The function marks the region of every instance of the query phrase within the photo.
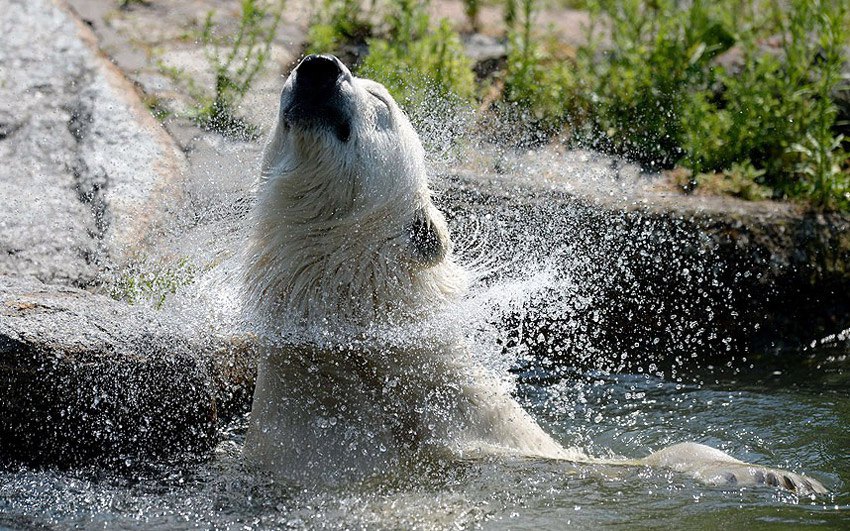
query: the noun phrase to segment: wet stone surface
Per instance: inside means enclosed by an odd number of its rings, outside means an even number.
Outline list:
[[[76,288],[96,288],[128,259],[147,250],[158,225],[168,222],[179,195],[186,158],[140,100],[132,84],[102,55],[89,28],[70,13],[63,2],[9,0],[0,11],[0,175],[0,443],[1,461],[59,464],[124,463],[209,450],[216,441],[218,423],[245,406],[253,377],[247,356],[251,346],[233,347],[231,342],[212,335],[199,336],[150,309],[132,306]]]
[[[236,348],[231,341],[207,335],[196,337],[152,310],[119,302],[75,288],[48,286],[34,280],[17,280],[0,276],[0,455],[4,460],[67,465],[90,464],[130,464],[140,459],[160,459],[207,451],[216,443],[219,424],[247,405],[253,380],[249,343]]]
[[[732,352],[752,357],[782,349],[796,349],[850,326],[850,219],[846,215],[807,213],[795,206],[770,202],[752,203],[730,198],[679,197],[673,200],[649,189],[630,188],[635,195],[589,193],[561,182],[517,175],[487,176],[465,172],[449,176],[440,187],[439,201],[448,212],[461,247],[478,247],[462,240],[472,233],[484,245],[486,256],[495,257],[504,275],[549,268],[560,279],[548,290],[530,295],[527,302],[512,317],[532,352],[569,365],[621,370],[636,368],[617,363],[618,354],[639,364],[680,365],[695,354],[703,361],[725,363]]]

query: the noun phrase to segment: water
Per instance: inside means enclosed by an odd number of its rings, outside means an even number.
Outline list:
[[[709,487],[669,471],[521,459],[492,459],[446,463],[413,474],[392,470],[366,484],[307,490],[273,481],[246,468],[240,456],[248,418],[238,418],[222,430],[222,440],[212,457],[199,463],[150,464],[142,470],[120,471],[89,469],[68,471],[13,468],[0,471],[0,528],[21,529],[109,528],[116,529],[266,529],[278,528],[381,529],[559,529],[571,524],[583,528],[810,528],[843,529],[850,525],[850,364],[850,354],[840,341],[803,351],[789,351],[736,362],[733,368],[690,360],[688,376],[658,376],[650,355],[629,354],[631,371],[614,372],[600,368],[576,368],[540,347],[552,342],[536,333],[519,338],[504,317],[557,290],[570,302],[582,291],[581,279],[539,264],[530,274],[496,273],[475,290],[456,312],[470,323],[472,344],[489,345],[476,351],[479,361],[516,379],[516,397],[565,446],[579,446],[592,455],[640,457],[676,442],[693,441],[709,444],[746,461],[804,472],[818,478],[832,491],[830,495],[812,499],[769,488],[742,489]],[[565,338],[575,331],[559,329],[553,322],[549,333]],[[620,367],[616,353],[606,353]],[[225,300],[233,294],[217,292]],[[500,341],[506,348],[491,348]]]
[[[154,464],[137,471],[8,469],[0,472],[0,528],[229,529],[314,528],[345,529],[559,529],[571,524],[583,528],[810,528],[843,529],[850,525],[850,364],[850,354],[840,341],[803,351],[785,351],[733,363],[733,368],[690,360],[687,376],[667,377],[650,362],[658,356],[629,353],[629,372],[574,367],[562,359],[563,352],[541,348],[552,342],[536,333],[517,336],[506,317],[557,290],[566,302],[547,309],[569,313],[585,288],[582,278],[538,261],[530,273],[516,274],[518,268],[481,266],[491,273],[458,309],[456,315],[468,321],[472,344],[484,345],[475,352],[481,362],[515,379],[517,399],[565,446],[579,446],[592,455],[640,457],[676,442],[695,441],[717,447],[745,461],[804,472],[820,479],[832,492],[827,497],[807,498],[770,488],[741,489],[709,487],[670,471],[506,458],[452,462],[414,473],[391,471],[365,484],[315,489],[277,483],[248,469],[240,458],[247,418],[239,418],[223,429],[221,442],[211,458],[199,463]],[[546,314],[552,321],[548,332],[558,339],[576,335],[562,314]],[[620,356],[610,352],[604,357],[621,369]],[[216,291],[225,301],[233,294]],[[726,353],[728,360],[744,358]]]
[[[824,481],[833,494],[812,500],[769,488],[741,489],[706,487],[678,474],[648,469],[593,466],[521,459],[499,459],[453,463],[412,477],[398,477],[391,472],[370,484],[307,491],[272,482],[245,469],[239,455],[245,424],[242,418],[228,427],[213,458],[198,464],[163,465],[136,473],[89,470],[66,471],[19,469],[0,471],[0,528],[24,529],[79,528],[161,529],[358,528],[414,528],[555,529],[569,524],[586,527],[673,528],[846,528],[850,523],[850,407],[847,376],[828,370],[819,380],[765,371],[750,384],[726,380],[706,385],[682,385],[643,375],[617,375],[536,369],[518,373],[518,397],[563,444],[577,444],[596,454],[642,455],[676,441],[689,440],[712,444],[748,461],[802,470]]]
[[[804,472],[824,482],[832,494],[812,499],[769,488],[742,489],[709,487],[669,471],[520,459],[493,459],[453,462],[412,474],[392,471],[366,484],[307,490],[273,481],[246,468],[240,456],[247,419],[241,417],[222,430],[222,441],[212,456],[202,462],[151,464],[142,470],[122,471],[88,469],[68,471],[14,467],[0,471],[0,528],[21,529],[209,529],[323,528],[338,529],[559,529],[571,524],[581,528],[818,528],[847,529],[850,522],[850,359],[846,344],[838,342],[812,349],[746,356],[726,351],[719,359],[678,361],[679,373],[656,367],[655,360],[670,356],[645,349],[623,355],[588,341],[594,329],[572,315],[599,303],[606,276],[587,270],[606,249],[582,253],[577,246],[545,250],[545,260],[528,248],[501,263],[493,258],[500,246],[515,246],[512,234],[494,235],[492,220],[459,216],[452,221],[462,256],[481,270],[481,282],[457,312],[468,323],[473,344],[492,345],[477,352],[481,362],[516,379],[515,395],[564,446],[579,446],[592,455],[640,457],[678,441],[694,441],[711,445],[746,461]],[[510,316],[533,307],[545,326],[520,333]],[[534,220],[531,230],[541,239],[570,226],[572,218],[545,225]],[[222,313],[235,314],[232,290],[215,291]],[[596,363],[570,364],[569,352],[593,352]],[[679,334],[677,341],[692,341],[691,335]]]

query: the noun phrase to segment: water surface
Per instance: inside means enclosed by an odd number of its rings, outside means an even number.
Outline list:
[[[640,456],[674,442],[689,440],[710,444],[751,462],[803,471],[822,480],[833,493],[813,500],[769,488],[720,488],[701,485],[678,473],[638,468],[593,466],[524,459],[499,459],[453,463],[416,475],[398,478],[392,471],[368,484],[312,490],[277,484],[244,468],[240,455],[245,418],[228,427],[214,457],[201,463],[154,466],[145,471],[117,472],[98,470],[55,471],[20,468],[0,472],[0,526],[13,529],[115,528],[125,529],[404,528],[556,529],[571,525],[583,527],[796,529],[807,527],[846,529],[850,524],[850,399],[846,393],[850,380],[832,351],[821,356],[833,364],[812,374],[791,374],[762,368],[736,378],[701,384],[669,382],[653,376],[532,368],[518,371],[517,395],[564,444],[576,444],[596,455]]]

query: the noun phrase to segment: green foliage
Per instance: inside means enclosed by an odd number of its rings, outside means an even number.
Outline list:
[[[120,300],[133,304],[142,301],[150,301],[156,309],[161,309],[169,296],[175,294],[179,288],[193,284],[200,269],[185,257],[180,259],[174,264],[153,264],[144,259],[130,265],[115,281],[110,289],[110,295],[113,299]]]
[[[736,162],[732,163],[729,169],[719,173],[701,174],[697,175],[696,182],[700,189],[712,194],[720,194],[731,195],[748,200],[762,200],[769,199],[773,193],[771,189],[763,184],[766,171],[762,169],[756,169],[749,160],[740,163]]]
[[[280,0],[268,5],[260,0],[242,0],[239,26],[235,36],[230,36],[222,41],[215,36],[214,11],[208,13],[203,28],[201,37],[207,51],[207,57],[215,76],[214,96],[203,103],[198,112],[196,118],[201,125],[211,130],[230,136],[245,138],[252,138],[256,136],[256,128],[234,115],[234,111],[249,89],[268,58],[272,41],[281,18],[284,2]],[[221,47],[225,47],[222,54]]]
[[[845,80],[840,75],[850,34],[847,4],[838,0],[791,0],[787,2],[752,0],[695,0],[685,4],[672,0],[598,0],[586,2],[595,20],[604,20],[611,43],[600,45],[598,32],[588,31],[589,43],[579,48],[566,64],[532,35],[529,21],[534,3],[526,0],[511,35],[503,100],[526,111],[522,115],[532,127],[548,136],[566,130],[573,142],[630,158],[650,168],[687,167],[692,175],[721,175],[727,192],[746,197],[763,197],[765,184],[778,196],[799,197],[825,208],[850,208],[850,177],[846,142],[835,130],[837,110],[831,97]],[[718,61],[718,57],[728,51],[740,61]],[[694,177],[687,188],[708,182]],[[752,191],[743,185],[741,179],[751,179]]]
[[[464,0],[464,9],[472,30],[474,32],[478,32],[480,29],[479,19],[480,7],[480,0]]]
[[[515,29],[516,22],[517,18],[517,5],[516,0],[505,0],[504,13],[504,18],[506,27],[509,31]]]
[[[383,83],[395,99],[408,109],[415,108],[427,100],[437,98],[465,101],[472,100],[476,87],[471,61],[465,56],[458,36],[445,19],[433,33],[428,32],[419,37],[408,40],[394,39],[369,39],[369,52],[358,70],[359,74]]]
[[[573,68],[565,58],[557,56],[558,42],[551,40],[542,44],[532,39],[532,16],[535,2],[531,0],[523,0],[521,18],[514,10],[508,23],[514,26],[509,30],[507,68],[503,93],[503,99],[508,105],[502,107],[501,112],[508,115],[508,121],[513,122],[520,119],[545,137],[555,133],[569,120],[568,112],[575,109],[568,107],[568,102],[573,99],[576,82],[572,75]],[[515,27],[521,19],[521,27]]]
[[[148,94],[142,94],[142,101],[152,114],[158,121],[163,122],[169,118],[172,114],[162,99],[156,95]]]
[[[651,168],[671,167],[687,154],[682,145],[688,130],[685,120],[690,117],[686,108],[694,92],[706,91],[714,81],[715,73],[711,63],[712,59],[732,46],[734,39],[701,0],[694,0],[688,9],[681,9],[674,0],[664,0],[648,3],[637,0],[609,0],[596,3],[597,13],[605,13],[612,26],[612,47],[603,58],[584,62],[579,76],[589,90],[577,91],[573,109],[587,113],[587,118],[576,133],[577,137],[603,150],[626,156]]]
[[[421,107],[425,101],[437,98],[468,102],[475,96],[476,86],[471,60],[465,55],[458,35],[445,19],[434,29],[427,13],[427,3],[407,0],[395,0],[387,4],[380,30],[368,24],[368,17],[360,14],[358,1],[326,1],[320,22],[312,27],[309,33],[310,42],[307,50],[312,53],[326,52],[339,53],[346,44],[356,44],[363,39],[368,46],[368,52],[356,69],[358,74],[383,83],[393,96],[403,107],[412,112]]]
[[[738,39],[743,58],[740,69],[719,70],[716,80],[725,90],[711,100],[708,91],[692,93],[684,108],[684,125],[688,132],[682,144],[687,155],[682,162],[696,171],[720,171],[744,160],[765,171],[764,181],[780,195],[804,198],[825,208],[846,208],[850,203],[850,176],[846,168],[848,157],[842,146],[843,137],[834,132],[837,110],[831,96],[842,81],[840,74],[843,60],[843,47],[848,43],[847,8],[841,2],[793,0],[786,9],[774,8],[772,24],[779,36],[773,39],[778,42],[772,54],[750,33],[741,33]]]
[[[308,30],[308,44],[307,53],[318,53],[339,52],[344,45],[350,43],[362,43],[374,32],[367,13],[363,13],[361,9],[361,2],[357,0],[324,0],[322,7],[317,18]]]
[[[511,135],[538,142],[557,138],[623,156],[652,169],[681,167],[690,177],[685,189],[697,187],[747,198],[797,198],[825,208],[850,209],[850,145],[839,132],[834,94],[849,82],[841,73],[850,37],[850,8],[845,0],[563,0],[560,5],[579,6],[592,12],[587,43],[574,48],[542,35],[533,23],[535,0],[506,0],[504,8],[508,39],[506,69],[493,78],[502,98],[494,103],[503,123],[512,123]],[[445,21],[434,30],[422,3],[398,0],[385,3],[382,22],[368,26],[357,2],[326,0],[324,25],[311,29],[311,51],[339,51],[342,46],[366,42],[369,50],[357,73],[381,81],[416,119],[416,110],[436,95],[469,102],[479,91],[457,35]],[[464,2],[471,20],[477,16],[480,2]]]

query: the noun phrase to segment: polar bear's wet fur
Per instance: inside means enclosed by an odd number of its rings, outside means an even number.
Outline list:
[[[449,326],[416,328],[464,296],[468,275],[455,260],[445,218],[433,204],[427,181],[424,150],[410,122],[381,84],[354,76],[333,56],[307,56],[287,79],[282,91],[277,124],[264,153],[245,270],[247,313],[265,334],[245,452],[249,461],[281,478],[299,482],[330,483],[369,477],[394,468],[414,467],[437,460],[497,454],[584,462],[663,467],[686,473],[710,484],[769,484],[803,492],[826,492],[819,482],[793,473],[743,463],[717,450],[695,443],[678,444],[638,460],[596,460],[575,449],[565,448],[551,438],[511,396],[504,382],[473,362],[460,331]]]

